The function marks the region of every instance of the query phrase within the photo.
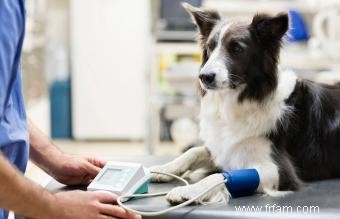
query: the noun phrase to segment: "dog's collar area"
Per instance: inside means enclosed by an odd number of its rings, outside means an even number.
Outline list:
[[[226,182],[225,184],[229,192],[233,198],[238,197],[251,195],[255,193],[258,187],[260,182],[260,178],[258,173],[256,169],[243,169],[239,170],[236,170],[226,171],[222,173]]]

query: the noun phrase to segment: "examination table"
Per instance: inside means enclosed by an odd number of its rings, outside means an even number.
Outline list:
[[[330,180],[306,184],[301,191],[289,194],[283,197],[278,197],[274,198],[257,194],[252,196],[232,199],[227,205],[188,206],[168,213],[165,215],[154,217],[142,217],[145,218],[170,218],[202,219],[241,218],[241,219],[256,218],[323,218],[327,219],[332,218],[340,218],[340,179],[338,180]],[[142,211],[159,210],[169,207],[164,197],[154,197],[145,199],[132,200],[128,203],[134,208]],[[108,158],[103,158],[106,160],[125,161],[138,162],[142,163],[147,167],[158,164],[163,164],[173,159],[171,156],[142,156],[134,157],[130,157]],[[83,187],[75,187],[65,186],[52,179],[45,187],[50,191],[55,192],[67,190],[87,189]],[[157,184],[152,183],[149,188],[149,192],[167,191],[177,185],[175,183]],[[250,212],[244,212],[247,207]],[[243,212],[240,210],[244,205]]]

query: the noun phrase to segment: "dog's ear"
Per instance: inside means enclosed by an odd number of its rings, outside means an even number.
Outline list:
[[[195,7],[183,1],[182,5],[189,14],[190,14],[193,21],[196,25],[198,28],[199,32],[201,36],[201,40],[205,41],[216,24],[217,22],[221,20],[221,18],[218,12],[213,10],[207,10]]]
[[[275,16],[271,16],[266,14],[258,14],[254,16],[252,21],[251,26],[254,29],[261,39],[270,41],[273,40],[281,40],[282,38],[288,30],[289,28],[289,17],[287,13],[283,12],[284,13],[280,13]]]

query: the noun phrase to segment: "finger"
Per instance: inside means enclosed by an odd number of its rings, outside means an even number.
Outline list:
[[[143,218],[139,215],[137,215],[131,212],[127,211],[127,218],[130,219],[141,219]]]
[[[116,205],[105,204],[101,204],[100,207],[100,212],[106,215],[114,217],[130,219],[135,217],[131,217],[129,213],[124,209]]]
[[[81,185],[88,185],[92,182],[94,177],[91,175],[85,175],[81,182]]]
[[[106,191],[94,191],[96,192],[92,192],[96,194],[96,196],[101,203],[114,204],[116,204],[117,197],[118,196],[113,193]]]
[[[116,205],[110,205],[104,204],[100,206],[101,210],[102,210],[101,213],[103,213],[107,215],[116,217],[120,218],[129,219],[141,219],[141,216],[137,215],[134,214]]]
[[[120,219],[118,218],[105,215],[101,215],[100,219]]]
[[[89,162],[87,162],[86,168],[88,172],[91,176],[93,178],[100,172],[101,168],[98,167]]]
[[[105,166],[106,162],[107,161],[100,160],[95,158],[89,157],[87,158],[86,158],[90,163],[98,167],[103,168]]]
[[[95,159],[95,165],[101,168],[102,168],[106,165],[106,161],[97,159]]]

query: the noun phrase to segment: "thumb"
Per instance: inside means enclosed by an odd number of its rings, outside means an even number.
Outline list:
[[[98,167],[94,165],[89,162],[86,163],[86,168],[88,172],[88,174],[89,174],[94,177],[100,172],[101,168]]]

